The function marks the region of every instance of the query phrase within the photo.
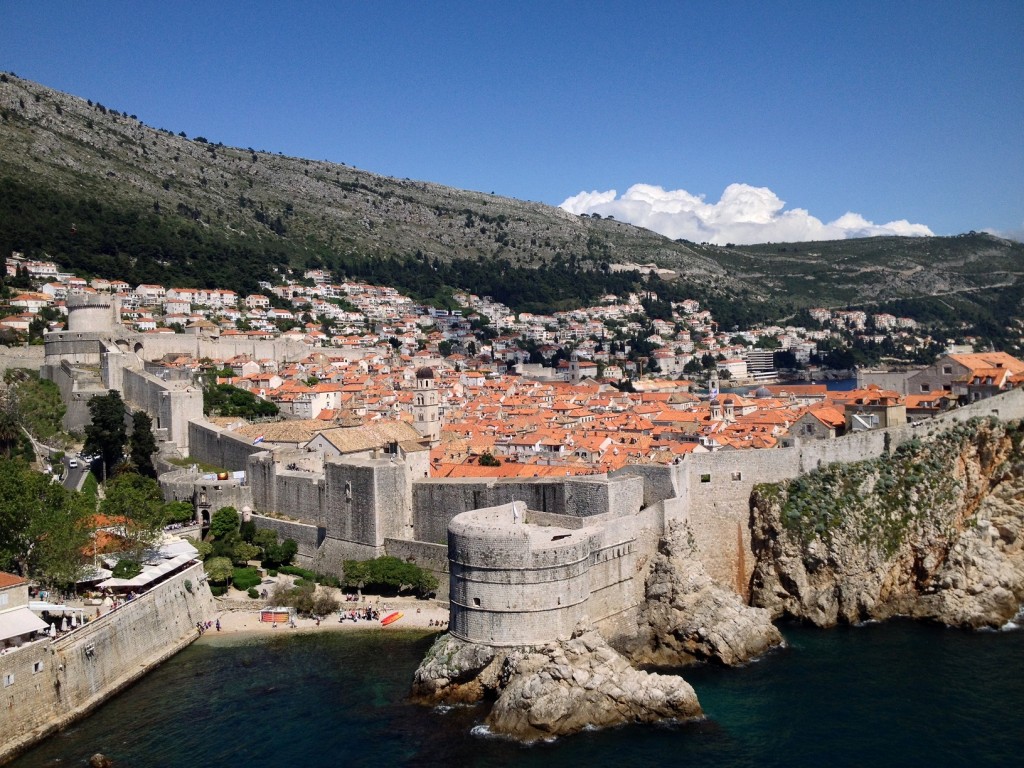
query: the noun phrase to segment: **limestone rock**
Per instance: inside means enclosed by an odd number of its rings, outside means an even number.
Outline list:
[[[1021,425],[984,422],[961,424],[946,432],[900,446],[891,457],[825,470],[785,489],[756,489],[752,513],[752,543],[757,560],[752,581],[752,600],[778,617],[786,615],[824,626],[905,615],[965,628],[999,627],[1018,614],[1024,594],[1024,457]]]
[[[495,731],[527,741],[570,734],[589,727],[605,727],[632,722],[651,722],[668,719],[688,719],[701,716],[702,712],[692,687],[680,677],[647,673],[635,669],[622,657],[613,651],[593,628],[580,628],[571,640],[535,649],[517,661],[508,660],[508,682],[501,692],[488,717],[488,724]],[[561,669],[567,666],[573,673],[566,675]]]
[[[466,703],[496,698],[486,723],[495,732],[526,741],[567,735],[589,727],[604,727],[631,722],[652,722],[667,719],[688,719],[703,716],[693,688],[680,677],[637,671],[590,626],[580,626],[570,639],[537,647],[499,649],[468,643],[446,635],[438,639],[414,676],[413,698],[424,703]]]
[[[772,623],[770,611],[746,605],[740,596],[713,581],[698,558],[699,554],[688,544],[685,527],[674,527],[665,538],[647,581],[647,600],[641,609],[638,642],[627,644],[626,648],[633,662],[659,666],[676,666],[699,660],[716,660],[727,665],[742,664],[783,643],[782,635]]]
[[[463,641],[445,632],[437,639],[414,674],[413,695],[416,700],[426,704],[449,703],[475,703],[483,699],[486,691],[496,687],[497,679],[506,651]]]

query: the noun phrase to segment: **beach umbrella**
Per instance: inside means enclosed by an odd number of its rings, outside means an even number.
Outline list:
[[[60,631],[67,631],[69,628],[69,621],[66,615],[64,615],[61,620]]]
[[[47,633],[51,638],[55,636],[56,632],[54,624],[49,624],[48,626]]]
[[[78,626],[77,619],[75,614],[72,614],[70,620],[70,624],[72,629],[76,628]]]

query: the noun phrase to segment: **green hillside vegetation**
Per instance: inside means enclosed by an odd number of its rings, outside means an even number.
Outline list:
[[[591,304],[605,294],[654,289],[662,299],[696,298],[713,311],[722,329],[741,328],[758,321],[785,321],[813,305],[926,315],[956,335],[979,335],[993,344],[1017,340],[1016,322],[1020,317],[1022,245],[983,234],[928,238],[877,237],[840,241],[720,247],[671,239],[608,217],[575,215],[551,206],[413,180],[380,176],[339,163],[287,157],[251,148],[228,147],[209,139],[144,125],[133,115],[7,74],[0,75],[0,251],[50,258],[80,274],[179,286],[224,287],[248,294],[259,280],[277,280],[293,269],[328,268],[338,277],[393,285],[416,298],[444,307],[454,289],[488,295],[520,311],[547,311]],[[674,271],[673,280],[649,283],[636,271],[614,271],[614,265],[655,265]]]

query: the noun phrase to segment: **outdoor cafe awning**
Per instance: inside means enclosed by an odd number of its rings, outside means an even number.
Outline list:
[[[20,607],[0,614],[0,642],[12,638],[28,634],[35,631],[47,630],[48,624],[37,616],[28,607]]]

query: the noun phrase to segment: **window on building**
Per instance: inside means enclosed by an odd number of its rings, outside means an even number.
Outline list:
[[[475,607],[479,607],[481,604],[480,598],[473,598],[473,603]]]
[[[943,374],[946,375],[952,375],[953,371],[953,367],[950,365],[944,365],[942,369]]]
[[[930,392],[930,384],[923,383],[920,385],[921,391],[922,393],[926,393]]]
[[[43,669],[43,661],[37,661],[33,663],[33,673],[40,673]]]
[[[710,483],[711,481],[711,475],[709,474],[702,474],[700,477],[700,482],[703,483]]]
[[[9,687],[13,685],[14,679],[14,673],[4,674],[3,683],[4,687]]]
[[[732,472],[732,480],[735,481],[741,481],[742,479],[742,475],[741,471],[736,471]]]

